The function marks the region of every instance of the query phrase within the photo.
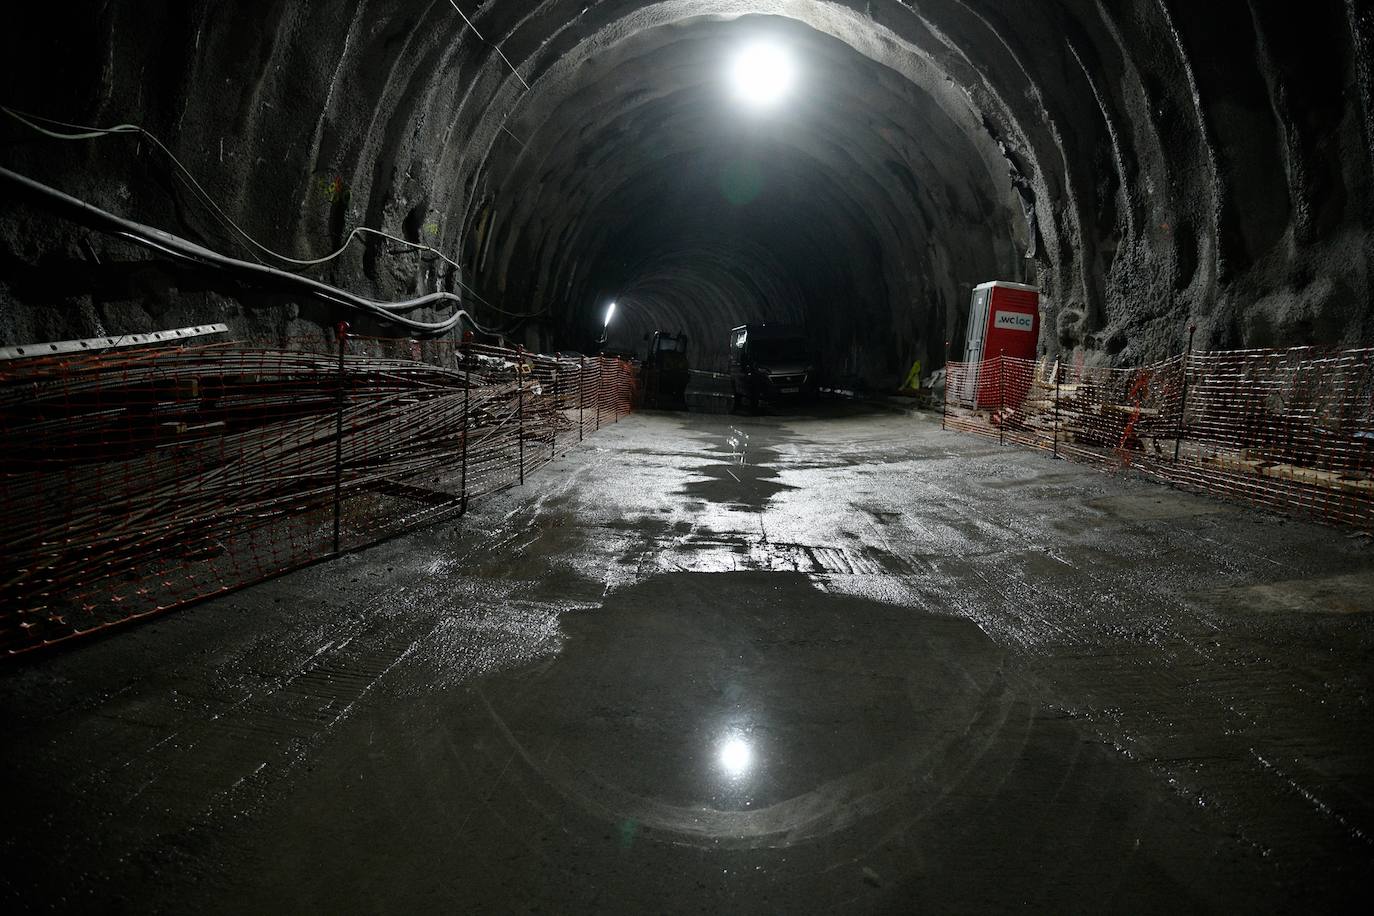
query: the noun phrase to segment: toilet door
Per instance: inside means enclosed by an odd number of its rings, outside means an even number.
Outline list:
[[[968,319],[966,345],[963,360],[973,368],[965,373],[960,393],[961,400],[971,401],[975,398],[977,388],[977,366],[984,358],[984,351],[987,328],[987,315],[991,292],[991,288],[980,288],[974,290]]]

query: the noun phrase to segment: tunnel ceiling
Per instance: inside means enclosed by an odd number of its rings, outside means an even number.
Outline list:
[[[630,342],[657,326],[721,345],[728,327],[750,319],[802,324],[818,339],[896,360],[903,354],[889,347],[895,322],[907,340],[939,339],[945,317],[939,306],[958,297],[947,263],[965,276],[996,276],[1018,267],[1011,239],[1014,216],[989,167],[1001,154],[968,123],[958,123],[917,85],[812,26],[771,16],[729,20],[696,16],[637,31],[598,53],[563,58],[553,91],[532,100],[501,140],[478,181],[477,214],[468,219],[465,236],[483,286],[521,302],[619,303],[619,337]],[[795,92],[772,112],[738,106],[722,79],[738,49],[765,38],[787,47],[805,68]],[[599,307],[591,314],[568,311],[561,316],[568,337],[586,336],[600,318]]]
[[[373,226],[439,247],[462,264],[462,271],[373,240],[320,272],[330,282],[380,297],[472,286],[474,313],[531,346],[582,348],[597,334],[607,301],[622,303],[611,341],[632,344],[653,327],[689,333],[699,363],[711,364],[730,324],[760,320],[803,324],[837,374],[879,379],[903,372],[912,359],[941,360],[945,338],[960,335],[970,286],[992,277],[1038,283],[1046,294],[1042,351],[1078,350],[1089,361],[1131,363],[1178,351],[1193,320],[1203,347],[1369,342],[1371,13],[1361,0],[1307,2],[1139,0],[916,0],[879,2],[550,0],[273,2],[248,15],[223,3],[139,1],[64,9],[25,8],[4,38],[7,105],[85,125],[135,121],[165,140],[249,233],[296,257],[332,250],[354,226]],[[291,333],[298,323],[329,324],[331,310],[189,281],[125,283],[127,296],[92,269],[73,280],[70,264],[95,260],[81,232],[21,206],[0,211],[2,334],[32,340],[96,320],[157,323],[222,314],[250,329]],[[78,143],[45,140],[13,122],[4,124],[0,163],[121,213],[235,251],[234,236],[196,201],[154,148],[125,136]],[[792,94],[771,111],[749,111],[729,94],[725,76],[732,53],[761,35],[789,49],[800,74]],[[103,240],[104,263],[144,256]],[[54,294],[43,271],[66,271]]]

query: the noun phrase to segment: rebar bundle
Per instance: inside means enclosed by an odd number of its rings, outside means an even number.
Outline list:
[[[344,339],[337,353],[215,345],[19,360],[0,366],[0,545],[0,650],[12,653],[89,633],[226,591],[463,510],[470,499],[514,483],[603,424],[616,421],[630,410],[632,377],[624,362],[600,358],[568,360],[446,341],[382,341]]]

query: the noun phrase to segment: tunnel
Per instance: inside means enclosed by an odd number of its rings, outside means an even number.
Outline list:
[[[15,795],[0,894],[17,911],[97,909],[824,912],[1354,909],[1371,895],[1370,612],[1374,610],[1374,6],[1362,0],[279,0],[246,7],[203,0],[78,3],[10,9],[0,43],[0,501],[8,557],[0,569],[0,702],[12,741],[2,768]],[[1031,294],[1018,322],[998,290]]]
[[[135,123],[166,143],[188,172],[138,134],[62,143],[6,117],[6,163],[27,175],[135,219],[274,265],[336,251],[355,227],[371,227],[448,252],[449,260],[366,236],[317,270],[328,283],[388,300],[419,292],[458,291],[479,321],[534,349],[587,349],[608,302],[621,302],[620,345],[638,347],[645,330],[687,333],[696,364],[719,367],[729,327],[755,321],[801,324],[833,376],[890,385],[916,360],[941,365],[947,340],[960,340],[971,287],[991,278],[1034,283],[1043,292],[1040,352],[1082,353],[1091,362],[1130,366],[1181,351],[1191,321],[1201,349],[1364,342],[1370,337],[1366,261],[1370,151],[1367,11],[1353,1],[1296,10],[1284,4],[873,2],[484,3],[465,12],[446,3],[282,3],[248,23],[211,4],[123,4],[72,20],[59,10],[23,9],[5,37],[10,109],[83,125]],[[93,336],[102,310],[120,330],[215,315],[261,335],[299,333],[292,321],[328,325],[334,312],[266,285],[266,307],[222,277],[169,277],[158,260],[101,238],[107,261],[148,261],[138,283],[118,268],[67,270],[86,258],[77,229],[20,211],[6,216],[6,340]],[[787,102],[763,111],[730,97],[731,58],[758,41],[785,47],[797,74]]]

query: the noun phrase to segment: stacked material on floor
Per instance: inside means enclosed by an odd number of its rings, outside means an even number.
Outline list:
[[[629,411],[632,377],[628,367],[613,359],[568,360],[454,342],[382,341],[353,338],[335,352],[254,348],[235,345],[157,347],[10,360],[0,365],[0,649],[12,653],[87,633],[226,591],[464,510],[469,499],[524,480],[527,473]]]
[[[944,414],[946,426],[1053,452],[1076,460],[1134,468],[1156,478],[1213,494],[1232,496],[1274,509],[1304,513],[1335,523],[1374,530],[1374,349],[1336,351],[1300,348],[1197,353],[1134,369],[1094,368],[998,357],[979,364],[951,363]]]

